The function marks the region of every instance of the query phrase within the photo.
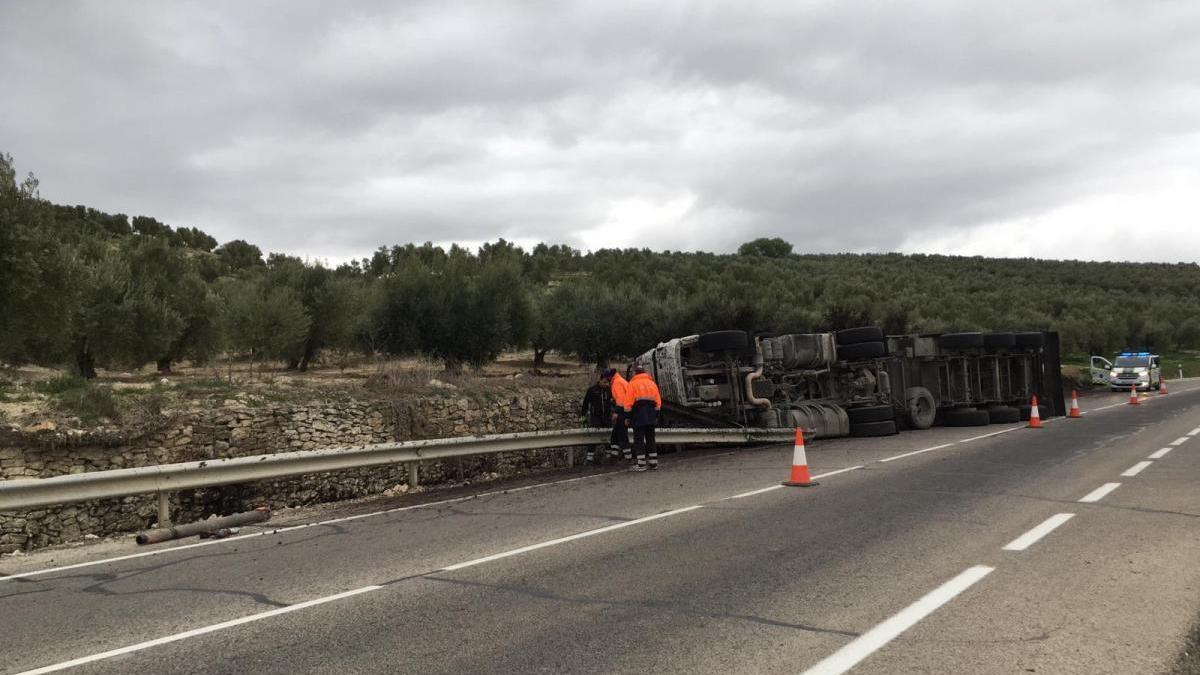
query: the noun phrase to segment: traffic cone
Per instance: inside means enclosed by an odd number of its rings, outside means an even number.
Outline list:
[[[1042,428],[1037,396],[1035,394],[1032,399],[1028,428]]]
[[[1136,385],[1131,385],[1131,396],[1129,402],[1130,405],[1139,405],[1140,401],[1138,396],[1137,389]]]
[[[1165,383],[1165,379],[1160,379],[1160,383],[1159,394],[1164,395],[1168,394],[1167,387]]]
[[[791,469],[790,480],[784,482],[783,485],[797,487],[808,487],[818,485],[816,481],[811,480],[807,463],[806,455],[802,431],[801,428],[795,428],[795,435],[793,460]]]
[[[1071,404],[1068,417],[1073,418],[1080,418],[1081,415],[1077,399],[1077,392],[1073,389],[1072,394]]]

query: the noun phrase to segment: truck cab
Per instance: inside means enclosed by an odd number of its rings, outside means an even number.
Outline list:
[[[1112,391],[1128,391],[1133,387],[1143,391],[1158,389],[1161,384],[1161,357],[1147,352],[1121,352],[1116,358],[1109,373],[1109,386]]]

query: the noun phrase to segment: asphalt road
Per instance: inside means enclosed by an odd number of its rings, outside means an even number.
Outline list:
[[[453,494],[438,502],[376,501],[322,510],[311,523],[198,546],[167,547],[148,557],[126,543],[52,551],[0,563],[0,671],[21,672],[300,672],[749,672],[1167,673],[1176,663],[1200,611],[1200,382],[1187,382],[1134,408],[1119,393],[1086,398],[1082,420],[1055,419],[1038,431],[1014,425],[912,432],[885,439],[842,439],[809,444],[809,459],[820,486],[786,489],[790,446],[723,453],[668,455],[658,473],[582,472],[549,478],[555,482],[477,496]]]

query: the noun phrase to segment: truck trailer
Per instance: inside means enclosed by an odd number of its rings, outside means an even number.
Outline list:
[[[1060,371],[1059,338],[1057,332],[977,332],[934,334],[887,335],[877,326],[865,326],[832,332],[753,336],[741,330],[722,330],[668,340],[637,357],[632,363],[653,375],[663,395],[666,424],[691,426],[800,427],[811,437],[884,436],[906,429],[925,429],[935,425],[978,426],[1029,419],[1033,396],[1037,395],[1042,418],[1066,414]]]

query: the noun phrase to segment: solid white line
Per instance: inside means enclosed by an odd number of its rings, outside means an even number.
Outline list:
[[[847,644],[831,655],[805,671],[805,675],[838,675],[847,671],[930,614],[966,590],[993,571],[992,567],[979,565],[971,567],[924,596],[898,613]]]
[[[1153,463],[1150,461],[1142,461],[1134,465],[1119,475],[1129,477],[1135,476]]]
[[[1075,514],[1067,513],[1056,514],[1003,547],[1003,550],[1014,551],[1023,551],[1072,518]]]
[[[1089,493],[1077,501],[1085,503],[1094,503],[1099,501],[1121,485],[1121,483],[1107,483]]]
[[[957,442],[951,442],[915,451],[905,453],[885,458],[878,460],[879,462],[884,463],[920,454],[953,446]]]
[[[852,466],[819,474],[812,475],[810,478],[814,480],[848,472],[865,468],[861,465]]]
[[[341,593],[295,604],[191,630],[144,642],[19,673],[18,675],[34,675],[53,672],[122,655],[181,640],[272,617],[380,589],[382,587],[372,585]]]
[[[684,513],[703,508],[703,505],[694,505],[604,527],[530,545],[456,564],[445,567],[438,571],[442,572],[462,569],[548,547],[621,529],[635,525]]]
[[[1153,460],[1154,459],[1160,459],[1170,452],[1174,448],[1170,447],[1164,447],[1149,455],[1148,458]]]
[[[964,439],[957,441],[959,443],[965,443],[995,436],[1024,428],[1027,428],[1023,425],[1006,429],[977,436]],[[1053,420],[1045,420],[1047,422]]]
[[[230,543],[235,541],[275,534],[281,534],[309,528],[405,511],[429,508],[487,497],[601,477],[609,473],[602,473],[519,487],[485,492],[454,498],[400,507],[316,522],[275,528],[258,532],[243,534],[216,540],[211,540],[102,559],[14,574],[0,577],[0,582],[20,578],[26,578],[86,567],[170,553],[202,547]]]
[[[1187,435],[1176,439],[1169,444],[1173,446],[1179,446],[1191,439]]]
[[[779,484],[750,491],[725,498],[726,500],[739,499],[752,496],[779,489],[785,486]]]

